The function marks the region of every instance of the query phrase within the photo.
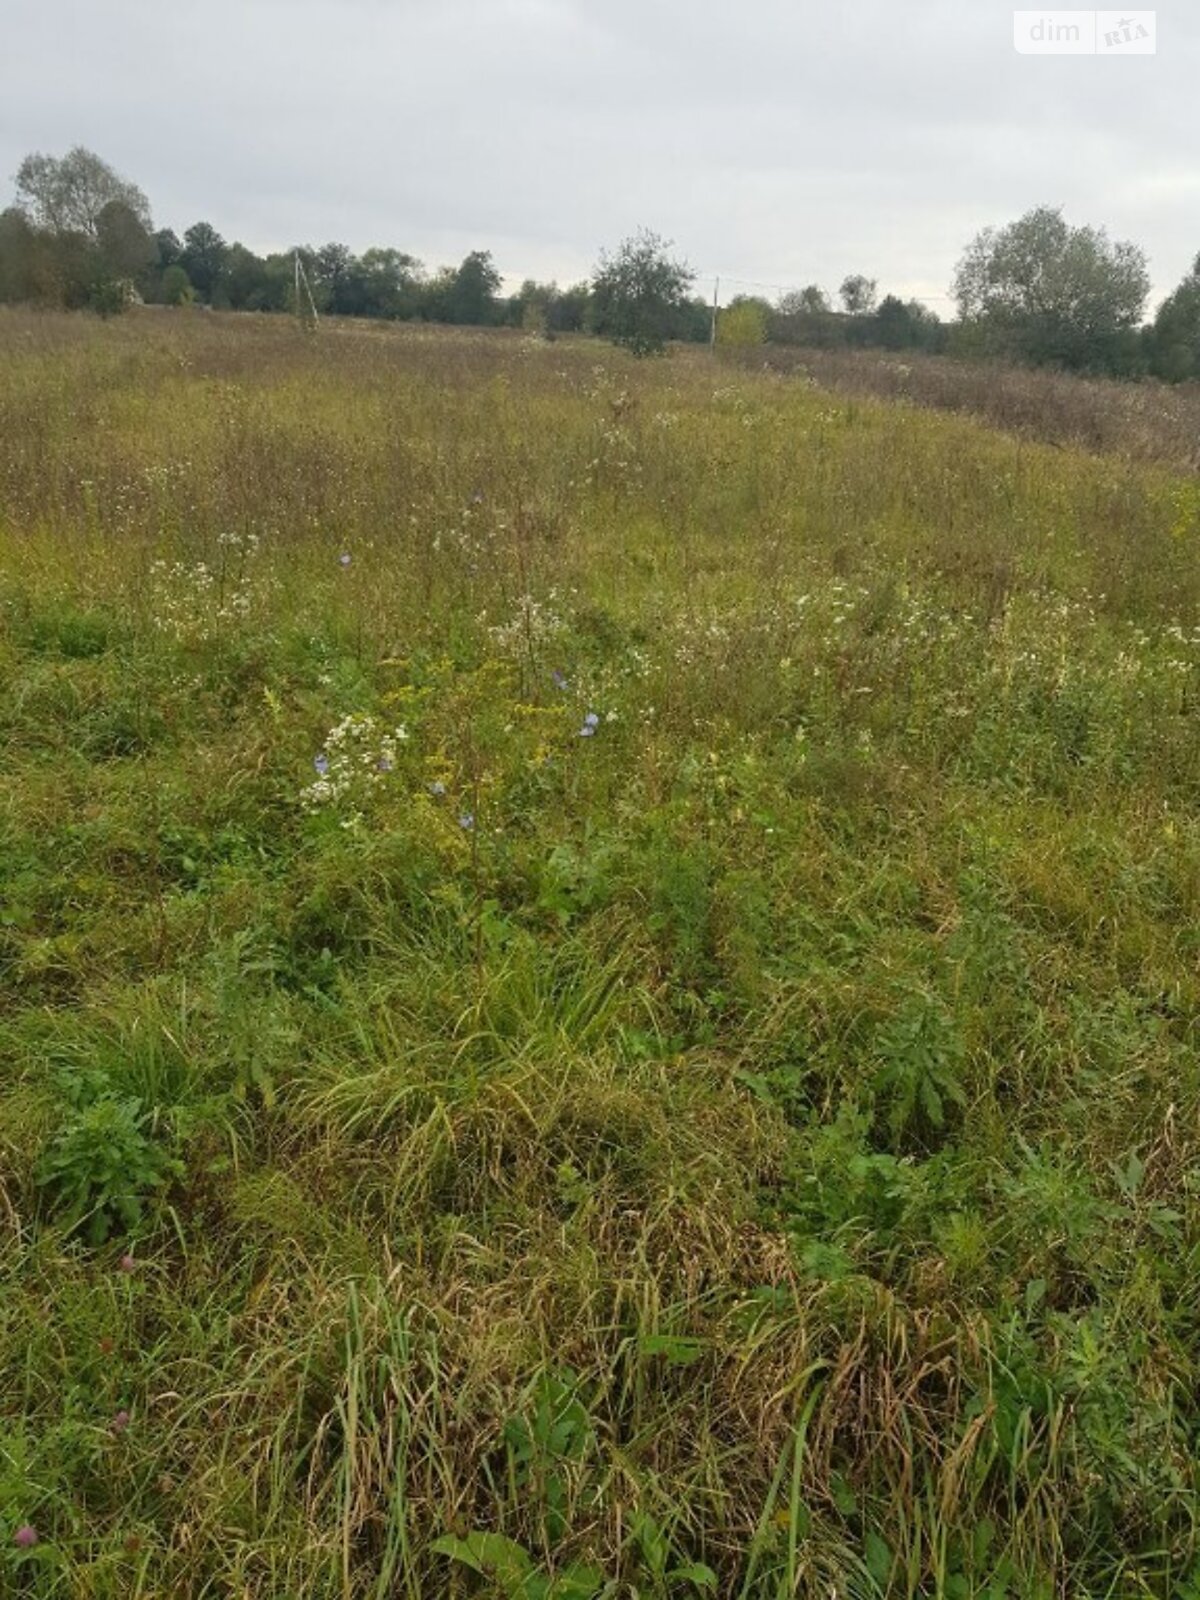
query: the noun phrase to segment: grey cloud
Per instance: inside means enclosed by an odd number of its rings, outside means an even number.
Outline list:
[[[6,0],[2,21],[6,54],[0,108],[0,175],[13,172],[24,152],[87,143],[147,189],[159,221],[180,228],[201,216],[258,249],[339,237],[355,248],[391,242],[435,264],[490,246],[505,274],[579,278],[602,246],[643,222],[668,235],[703,274],[771,284],[835,283],[854,269],[941,306],[962,244],[979,227],[1049,202],[1147,248],[1158,294],[1172,287],[1200,249],[1200,156],[1192,107],[1200,66],[1200,17],[1181,1],[1160,15],[1157,57],[1116,60],[1018,57],[1011,45],[1011,8],[970,0],[805,4],[750,0],[737,5],[654,0],[207,0],[203,7],[164,7],[147,0]]]

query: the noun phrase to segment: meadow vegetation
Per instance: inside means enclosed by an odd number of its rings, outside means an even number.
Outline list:
[[[686,352],[649,364],[583,341],[344,324],[308,336],[286,319],[144,311],[110,323],[12,311],[0,316],[0,1584],[4,1597],[541,1597],[1199,1597],[1200,821],[1200,482],[1179,464],[1084,452]]]
[[[849,394],[870,395],[903,403],[963,413],[1023,437],[1171,468],[1183,473],[1200,472],[1200,383],[1167,385],[1151,380],[1134,383],[1103,377],[1088,377],[994,359],[965,360],[909,350],[887,353],[851,348],[775,346],[733,353],[750,369],[761,366]]]

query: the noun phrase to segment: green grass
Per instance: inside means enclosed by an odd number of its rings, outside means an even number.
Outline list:
[[[332,326],[313,340],[275,321],[148,314],[107,326],[64,318],[0,318],[0,1592],[6,1597],[609,1597],[1200,1596],[1200,1295],[1200,699],[1200,489],[1193,478],[1013,439],[976,424],[728,370],[695,352],[640,366],[593,344]]]

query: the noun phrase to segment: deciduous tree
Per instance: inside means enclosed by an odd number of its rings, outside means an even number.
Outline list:
[[[771,308],[766,302],[752,297],[739,297],[719,314],[716,334],[718,345],[730,348],[750,348],[764,344],[767,339]]]
[[[56,234],[80,233],[93,242],[97,241],[101,217],[107,206],[116,201],[128,209],[147,232],[151,226],[150,207],[145,195],[137,185],[121,177],[110,165],[84,146],[76,146],[60,159],[36,152],[23,159],[16,178],[17,203],[35,225]]]
[[[592,308],[594,329],[640,356],[662,353],[669,338],[681,329],[689,289],[696,276],[690,267],[670,255],[671,244],[650,230],[643,230],[622,242],[614,253],[603,253],[592,282]]]
[[[1001,230],[986,228],[971,242],[958,265],[953,286],[962,322],[978,324],[995,348],[1034,361],[1076,367],[1114,367],[1127,346],[1121,339],[1138,326],[1150,287],[1144,252],[1130,242],[1111,242],[1103,229],[1069,226],[1058,208],[1035,208]]]
[[[214,226],[205,221],[199,221],[187,229],[184,238],[184,248],[181,260],[189,279],[200,296],[211,304],[220,283],[228,255],[228,245]]]
[[[1200,378],[1200,254],[1191,270],[1158,310],[1153,329],[1153,363],[1156,374],[1172,382]]]
[[[849,315],[856,316],[869,315],[874,311],[877,301],[877,281],[862,274],[851,274],[844,279],[839,289],[839,293],[845,312]]]

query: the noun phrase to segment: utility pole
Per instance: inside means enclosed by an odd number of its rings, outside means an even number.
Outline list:
[[[302,263],[298,248],[294,253],[294,296],[296,316],[302,327],[313,331],[317,328],[319,321],[317,310],[308,277]],[[308,302],[307,315],[302,308],[301,291],[302,285]]]
[[[717,331],[719,292],[719,275],[715,280],[710,333],[710,349],[715,350]]]

